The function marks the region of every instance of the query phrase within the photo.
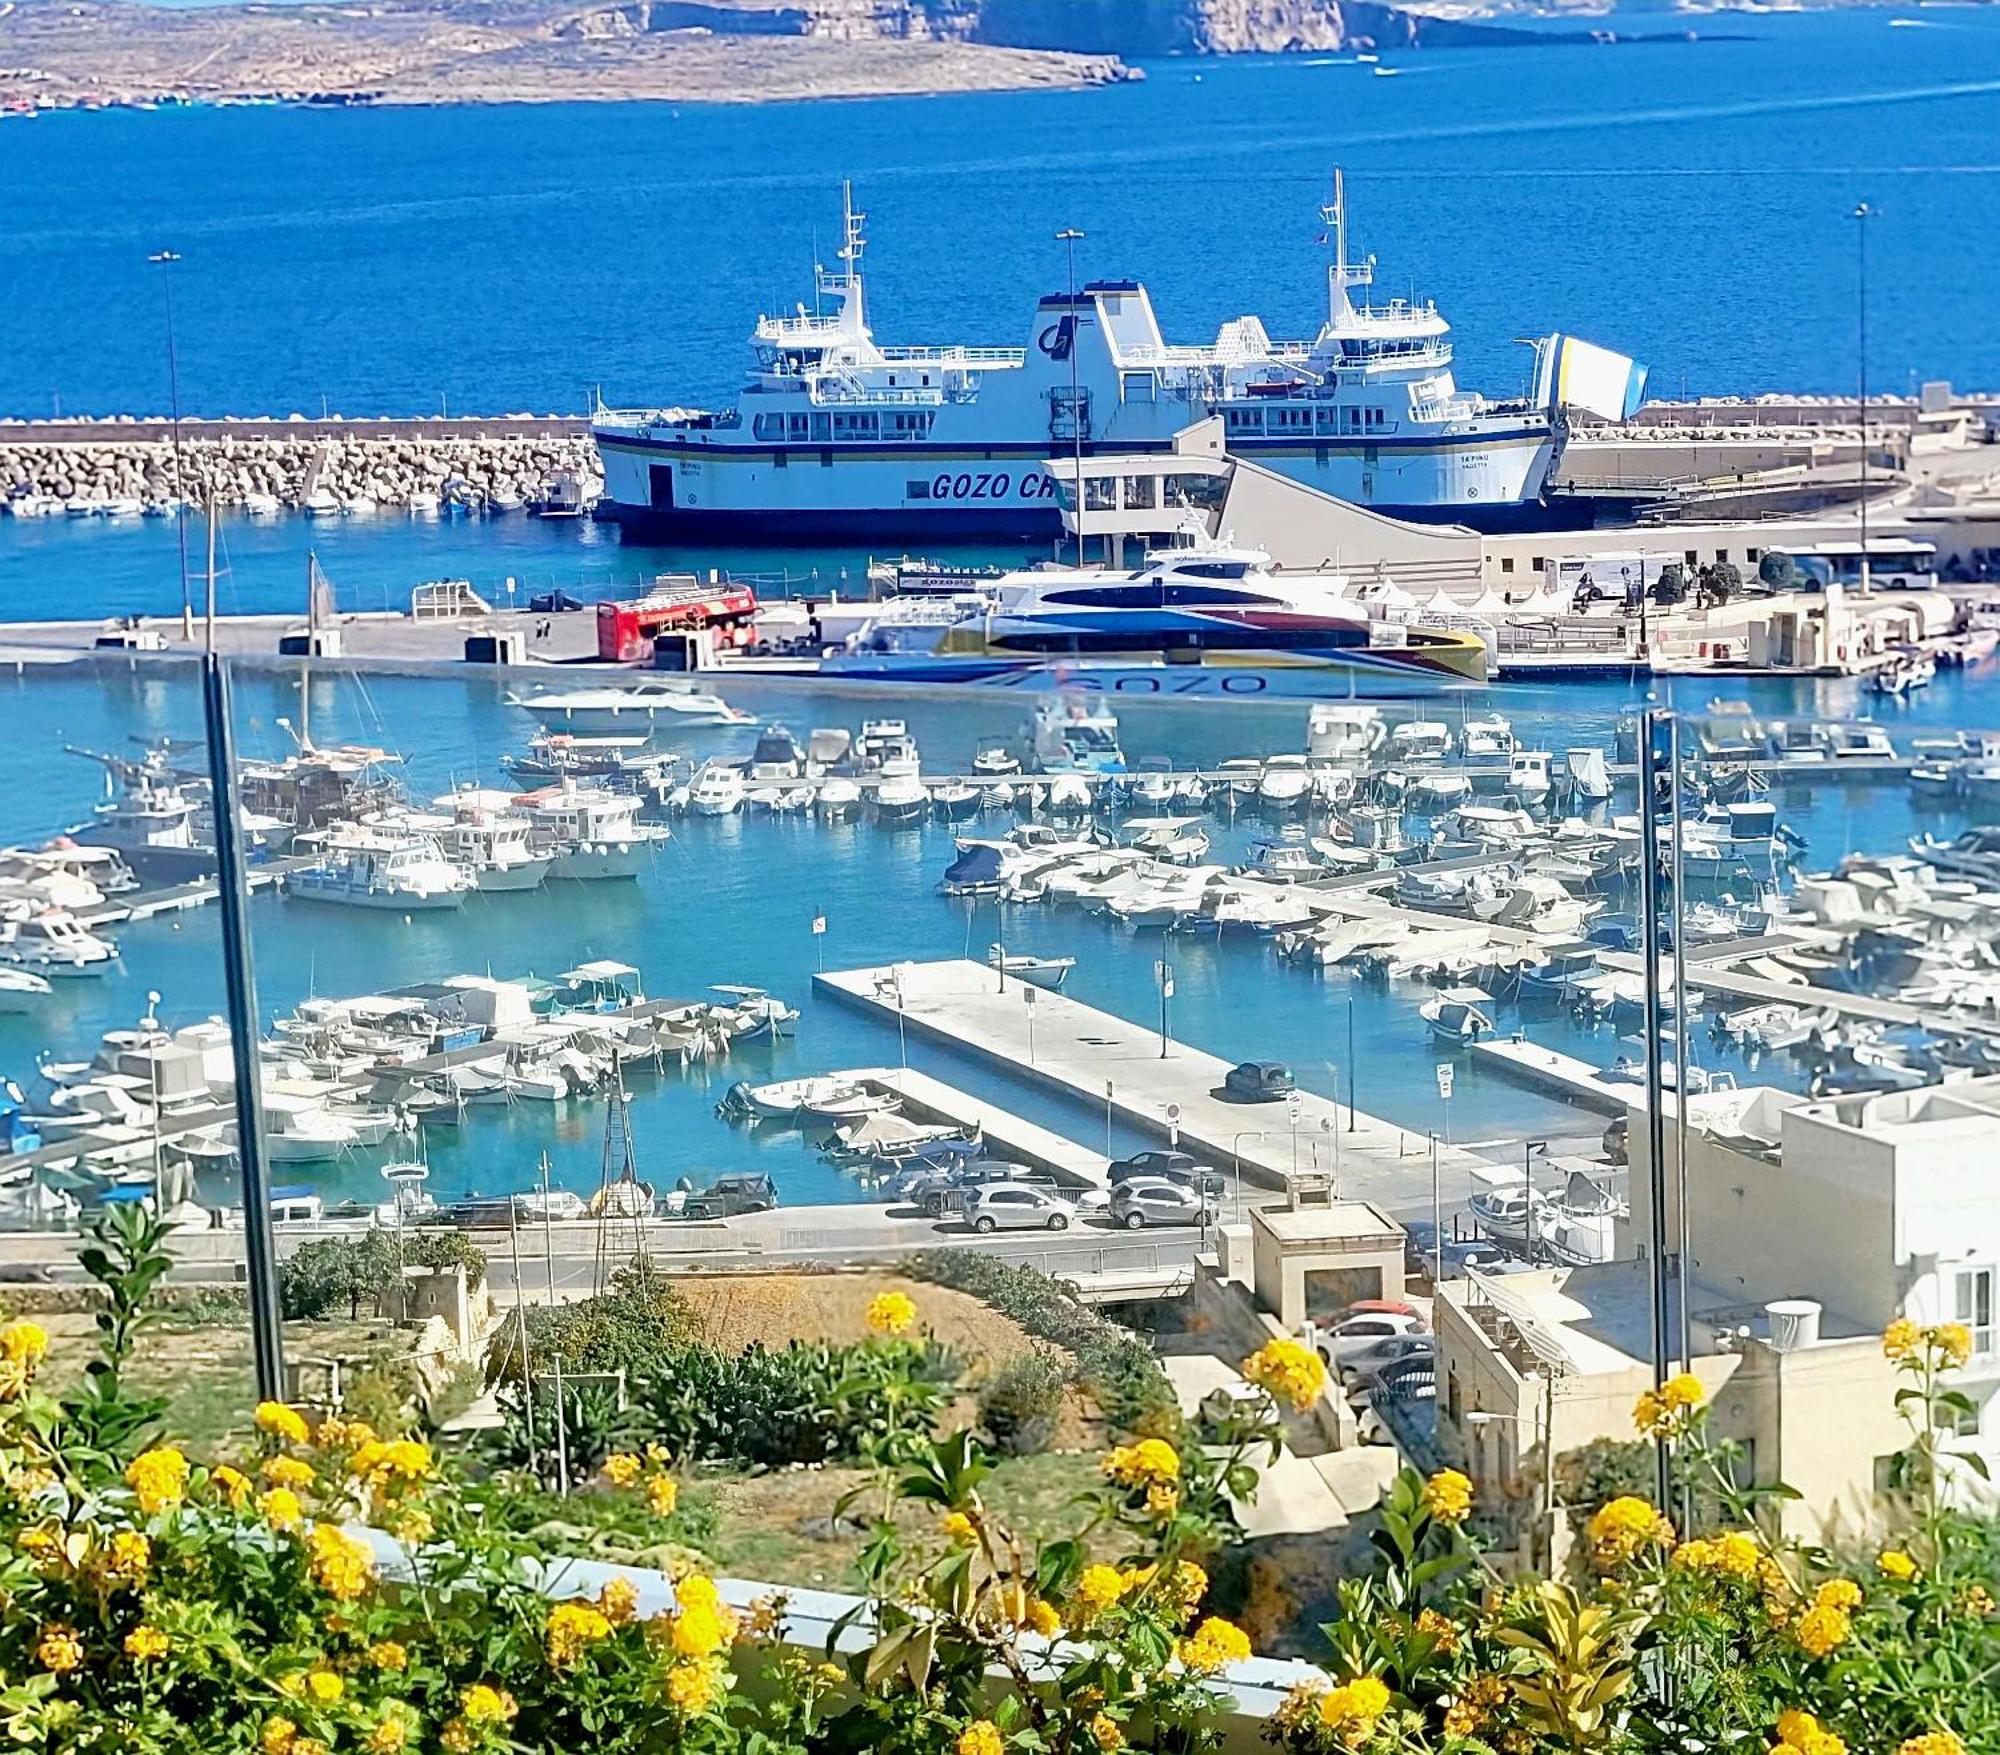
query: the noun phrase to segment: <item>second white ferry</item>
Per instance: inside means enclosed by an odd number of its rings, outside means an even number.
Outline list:
[[[1455,386],[1448,324],[1429,300],[1369,301],[1374,261],[1348,262],[1340,181],[1324,214],[1331,246],[1327,319],[1312,342],[1274,342],[1254,315],[1229,321],[1209,347],[1167,345],[1143,285],[1107,279],[1040,299],[1027,348],[881,347],[868,326],[863,278],[864,218],[844,196],[844,239],[834,268],[816,271],[825,312],[761,318],[751,338],[756,360],[736,409],[597,410],[592,424],[607,484],[599,515],[653,534],[758,542],[849,538],[870,541],[1050,537],[1060,530],[1058,485],[1044,465],[1051,456],[1165,448],[1191,422],[1220,415],[1230,451],[1350,501],[1401,517],[1492,525],[1532,519],[1563,443],[1570,409],[1621,419],[1638,407],[1645,372],[1624,357],[1559,334],[1539,340],[1532,397],[1498,402]]]

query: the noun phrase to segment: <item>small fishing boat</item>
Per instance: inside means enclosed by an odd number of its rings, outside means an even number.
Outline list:
[[[1493,1034],[1495,1027],[1491,1013],[1492,997],[1481,989],[1470,987],[1451,987],[1445,989],[1435,998],[1424,1003],[1419,1009],[1433,1039],[1447,1047],[1464,1047]]]
[[[988,947],[987,965],[1029,985],[1058,992],[1075,966],[1076,959],[1072,957],[1045,957],[1016,953],[1006,953],[999,944]]]

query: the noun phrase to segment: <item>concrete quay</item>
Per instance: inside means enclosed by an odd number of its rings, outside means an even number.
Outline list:
[[[1297,1092],[1297,1102],[1241,1103],[1217,1095],[1231,1063],[1169,1036],[1163,1058],[1160,1033],[1062,995],[1007,981],[1003,992],[995,970],[968,959],[823,972],[814,978],[818,991],[924,1036],[1088,1103],[1249,1181],[1284,1190],[1295,1173],[1329,1172],[1342,1198],[1371,1200],[1406,1212],[1429,1204],[1431,1159],[1429,1138],[1309,1092]],[[1440,1169],[1461,1175],[1482,1161],[1469,1153],[1440,1145]]]

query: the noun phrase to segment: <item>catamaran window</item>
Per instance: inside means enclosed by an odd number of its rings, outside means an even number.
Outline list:
[[[1254,432],[1263,430],[1263,409],[1226,408],[1224,412],[1226,429],[1240,432]]]
[[[782,440],[785,436],[785,417],[781,414],[758,414],[753,423],[753,436],[760,441]]]
[[[1104,511],[1117,509],[1115,477],[1090,477],[1085,480],[1085,509],[1091,511]]]
[[[1240,561],[1220,561],[1216,562],[1191,562],[1183,564],[1178,569],[1184,576],[1215,579],[1239,579],[1245,576],[1248,570],[1248,564]]]
[[[1342,411],[1342,422],[1344,430],[1350,432],[1360,431],[1361,421],[1361,411],[1358,407],[1349,406]]]
[[[905,496],[908,501],[925,500],[931,499],[931,483],[929,479],[907,481]]]
[[[1380,427],[1386,424],[1386,411],[1380,408],[1370,407],[1365,412],[1365,424],[1369,427]]]
[[[1123,478],[1123,504],[1128,509],[1153,509],[1156,505],[1156,485],[1153,476],[1130,475]]]

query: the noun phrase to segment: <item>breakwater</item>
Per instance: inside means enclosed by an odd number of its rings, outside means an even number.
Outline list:
[[[536,499],[560,476],[572,479],[586,504],[600,488],[597,461],[585,421],[577,417],[519,417],[364,421],[266,419],[180,422],[178,440],[168,419],[0,423],[0,498],[31,514],[133,501],[168,507],[178,498],[230,507],[277,509],[330,501],[341,507],[406,505],[427,495],[503,507]]]

